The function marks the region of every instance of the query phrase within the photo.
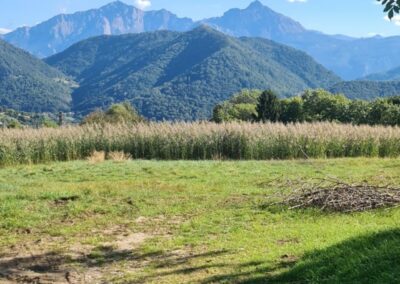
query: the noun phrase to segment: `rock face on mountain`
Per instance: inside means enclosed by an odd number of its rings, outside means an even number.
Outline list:
[[[72,81],[65,76],[65,75],[38,59],[28,53],[0,40],[0,106],[23,111],[43,112],[70,111]]]
[[[117,1],[100,8],[68,15],[58,15],[49,20],[37,25],[33,27],[23,27],[16,30],[3,36],[5,40],[14,45],[26,50],[39,57],[46,57],[64,50],[73,44],[80,41],[94,36],[103,35],[117,35],[131,33],[137,33],[162,29],[180,31],[185,31],[190,29],[193,24],[193,20],[186,18],[179,18],[175,15],[165,10],[145,12],[132,6],[124,4],[123,2]]]
[[[81,85],[73,94],[73,109],[78,112],[86,113],[99,107],[105,107],[110,104],[127,100],[132,102],[146,117],[157,120],[167,119],[172,120],[208,119],[215,104],[228,98],[234,93],[244,88],[275,89],[281,96],[291,96],[307,88],[326,87],[340,81],[338,77],[324,68],[303,52],[261,38],[237,38],[231,37],[205,26],[201,26],[193,30],[185,33],[163,31],[148,33],[113,36],[101,36],[77,43],[65,51],[47,59],[46,62],[73,77]]]

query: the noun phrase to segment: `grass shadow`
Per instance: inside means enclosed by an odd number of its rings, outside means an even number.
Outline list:
[[[111,246],[100,246],[93,249],[87,254],[74,255],[58,252],[51,252],[39,254],[31,254],[24,256],[0,255],[0,282],[4,281],[13,283],[90,283],[98,281],[106,274],[106,268],[110,265],[117,265],[129,262],[132,269],[150,266],[162,269],[166,268],[170,271],[146,276],[139,281],[143,283],[157,278],[174,274],[188,274],[213,267],[212,264],[205,266],[193,266],[189,263],[196,259],[212,259],[229,252],[224,250],[218,251],[209,251],[197,254],[191,253],[185,253],[178,251],[167,252],[159,251],[144,253],[139,249],[125,250],[116,249]],[[95,281],[93,277],[99,277]]]
[[[112,247],[97,247],[87,255],[71,256],[54,252],[45,254],[14,258],[0,255],[0,280],[33,283],[49,282],[54,283],[76,283],[80,281],[94,282],[90,275],[91,271],[95,273],[107,273],[104,269],[109,265],[129,262],[132,269],[149,266],[155,269],[151,274],[143,275],[130,283],[138,283],[155,282],[165,277],[182,275],[187,279],[193,273],[200,273],[201,277],[200,283],[238,283],[242,284],[273,283],[400,283],[400,229],[394,229],[353,238],[321,250],[311,251],[299,259],[293,256],[282,257],[279,263],[256,261],[239,264],[227,264],[220,260],[235,252],[229,251],[206,251],[202,253],[191,253],[187,251],[174,251],[168,252],[160,251],[144,253],[139,250],[117,250]],[[215,271],[208,275],[207,271]],[[81,268],[75,271],[73,267]]]
[[[284,262],[280,263],[271,269],[268,268],[263,271],[255,270],[251,273],[239,274],[241,273],[215,276],[204,280],[203,283],[235,283],[246,284],[269,283],[383,283],[400,283],[400,229],[391,230],[365,235],[347,240],[343,242],[325,249],[313,251],[304,255],[301,259],[295,261],[285,267]]]

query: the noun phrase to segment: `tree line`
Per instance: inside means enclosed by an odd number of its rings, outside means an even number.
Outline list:
[[[233,121],[274,122],[292,123],[295,122],[316,122],[325,121],[345,123],[351,123],[357,125],[365,124],[374,125],[400,125],[400,96],[383,98],[377,99],[373,101],[355,100],[351,100],[342,95],[337,95],[321,89],[308,90],[299,96],[281,99],[271,90],[262,91],[252,90],[245,90],[237,94],[230,100],[217,105],[213,110],[212,121],[219,123]]]

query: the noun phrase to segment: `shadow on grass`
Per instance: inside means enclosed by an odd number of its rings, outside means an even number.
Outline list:
[[[129,263],[129,267],[132,271],[137,268],[143,268],[150,265],[155,268],[160,269],[166,268],[172,271],[147,276],[140,279],[140,283],[159,277],[166,276],[172,274],[188,274],[208,268],[205,266],[190,266],[190,262],[196,259],[213,259],[228,252],[223,250],[206,252],[197,254],[177,251],[169,252],[158,251],[147,253],[143,253],[138,250],[117,250],[110,246],[100,246],[93,249],[89,254],[73,255],[69,255],[64,253],[52,252],[41,254],[32,254],[25,256],[0,255],[0,284],[3,281],[10,281],[10,283],[96,283],[104,276],[108,276],[106,267],[112,265],[116,265]]]
[[[357,237],[327,248],[322,250],[318,250],[308,253],[303,257],[282,271],[285,266],[283,262],[269,269],[263,271],[257,270],[243,274],[240,273],[214,276],[204,280],[203,283],[239,283],[243,284],[272,283],[400,283],[400,229],[395,229],[378,233]]]
[[[52,253],[22,257],[13,257],[0,256],[0,280],[29,283],[40,283],[44,282],[57,283],[96,283],[95,276],[109,276],[107,269],[110,265],[116,266],[129,264],[127,272],[134,273],[136,269],[153,268],[148,273],[134,278],[131,282],[123,283],[139,283],[156,282],[170,276],[182,276],[185,281],[196,275],[193,282],[208,283],[239,283],[243,284],[258,283],[400,283],[400,228],[350,239],[325,249],[309,252],[300,259],[293,256],[283,256],[279,263],[261,262],[256,261],[239,264],[229,264],[223,261],[230,255],[235,256],[233,251],[209,251],[197,254],[186,251],[158,252],[143,253],[138,250],[116,250],[111,247],[100,247],[96,248],[86,255],[74,256],[68,256],[64,254]]]

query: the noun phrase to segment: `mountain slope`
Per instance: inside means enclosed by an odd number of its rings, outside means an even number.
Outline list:
[[[329,91],[333,93],[341,93],[345,95],[351,99],[360,99],[369,100],[379,98],[381,97],[398,96],[400,95],[400,81],[375,82],[373,81],[348,81],[346,82],[340,82],[330,87]]]
[[[47,21],[33,27],[24,27],[4,35],[5,40],[40,57],[45,57],[64,50],[73,44],[90,37],[102,35],[116,35],[160,30],[187,31],[199,25],[206,24],[217,30],[236,37],[260,37],[272,40],[304,51],[325,67],[347,80],[364,77],[370,74],[384,72],[400,65],[400,37],[393,37],[353,38],[341,35],[327,35],[316,31],[308,30],[299,23],[270,9],[257,0],[244,9],[231,9],[222,16],[195,22],[187,18],[179,18],[175,15],[165,10],[144,12],[132,6],[117,1],[100,8],[68,15],[59,15]]]
[[[385,72],[372,74],[364,78],[363,79],[363,80],[380,81],[400,81],[400,67],[397,67],[395,68]]]
[[[127,100],[132,101],[144,116],[154,119],[183,119],[187,120],[208,118],[214,105],[226,99],[236,92],[244,88],[272,88],[284,96],[291,96],[309,87],[326,87],[340,81],[338,77],[325,69],[302,52],[264,39],[239,39],[227,36],[208,27],[202,26],[192,31],[184,33],[162,31],[158,32],[115,36],[102,36],[81,42],[61,53],[47,59],[46,62],[73,77],[80,83],[80,87],[73,94],[73,102],[74,110],[85,113],[99,107],[104,107],[112,103]]]
[[[71,93],[70,89],[71,83],[62,73],[29,54],[1,40],[0,41],[0,106],[24,111],[49,112],[60,111],[70,111]]]
[[[192,20],[187,18],[179,18],[175,15],[165,10],[145,12],[119,1],[116,1],[97,9],[71,14],[64,14],[56,16],[49,20],[32,27],[23,27],[4,35],[4,39],[10,43],[26,50],[39,57],[46,57],[64,50],[71,45],[80,41],[94,36],[103,35],[115,35],[131,33],[136,33],[163,29],[181,31],[189,30],[193,24]]]
[[[214,28],[225,33],[238,37],[242,36],[261,37],[270,39],[304,51],[313,57],[317,61],[343,78],[348,80],[362,77],[368,74],[380,72],[393,68],[400,65],[400,54],[398,51],[400,47],[400,37],[391,37],[387,38],[379,37],[360,39],[337,35],[328,35],[318,32],[306,29],[299,23],[270,9],[258,1],[254,1],[250,6],[243,10],[237,9],[233,9],[226,12],[223,16],[215,18],[207,19],[201,22],[208,24]]]
[[[270,9],[257,0],[244,9],[231,9],[222,16],[195,22],[187,18],[180,18],[165,10],[144,12],[132,6],[117,1],[100,8],[68,15],[59,15],[47,21],[33,27],[20,28],[3,36],[5,40],[40,57],[45,57],[64,50],[73,44],[90,37],[102,35],[116,35],[160,30],[187,31],[202,24],[206,24],[217,30],[236,37],[260,37],[272,40],[304,51],[325,67],[347,80],[351,80],[372,74],[387,71],[400,65],[400,37],[390,37],[354,38],[341,35],[327,35],[316,31],[308,30],[299,23]]]
[[[236,8],[228,11],[221,17],[212,18],[201,21],[201,23],[206,24],[225,33],[233,35],[238,37],[243,36],[251,37],[254,36],[266,38],[276,38],[285,35],[304,33],[307,31],[301,24],[283,15],[277,13],[265,6],[260,1],[255,1],[249,5],[246,9],[241,10]]]

